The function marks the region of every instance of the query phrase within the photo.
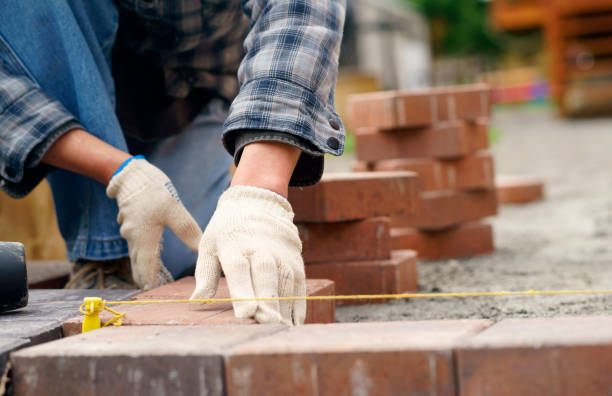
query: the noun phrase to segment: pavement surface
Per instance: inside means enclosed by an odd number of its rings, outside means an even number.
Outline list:
[[[492,123],[502,134],[492,147],[496,162],[496,173],[507,175],[531,175],[543,178],[546,183],[546,197],[544,201],[521,206],[502,206],[498,216],[491,219],[495,231],[496,253],[468,259],[421,262],[419,268],[419,289],[424,292],[579,289],[612,289],[612,118],[571,121],[560,119],[548,108],[507,108],[495,111]],[[612,295],[577,295],[573,296],[493,297],[416,300],[400,300],[381,305],[337,307],[336,320],[341,322],[467,318],[487,318],[497,320],[514,317],[546,317],[572,315],[612,315]],[[327,172],[348,170],[352,159],[347,157],[328,161]]]

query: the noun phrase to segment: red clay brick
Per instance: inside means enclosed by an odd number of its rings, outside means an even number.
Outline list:
[[[471,151],[485,150],[489,148],[490,144],[489,137],[489,122],[488,118],[480,118],[473,121],[467,123],[468,130],[470,134],[470,138],[469,142]]]
[[[493,188],[489,190],[459,191],[446,190],[448,191],[428,191],[420,194],[420,210],[416,213],[412,215],[408,215],[392,217],[391,224],[392,227],[407,227],[418,228],[422,230],[439,230],[452,227],[466,222],[480,219],[497,214],[497,203],[496,192]]]
[[[484,117],[490,117],[490,91],[488,86],[476,84],[463,86],[445,87],[416,91],[395,91],[377,92],[350,96],[347,105],[347,109],[349,125],[354,129],[367,128],[376,128],[384,130],[419,127],[435,124],[439,122],[459,120],[473,120]]]
[[[294,210],[296,222],[333,222],[364,219],[379,216],[385,216],[411,213],[416,210],[418,195],[418,176],[412,172],[365,172],[363,173],[335,173],[324,175],[319,183],[310,187],[293,187],[289,189],[289,200]]]
[[[483,222],[470,222],[449,229],[438,231],[420,231],[414,228],[395,228],[391,229],[392,249],[411,249],[418,252],[419,258],[423,259],[434,260],[472,256],[490,253],[494,251],[493,229],[490,224]]]
[[[175,303],[163,304],[128,305],[115,305],[110,307],[127,314],[123,319],[123,325],[130,326],[155,325],[185,325],[234,324],[254,324],[255,320],[245,319],[238,319],[234,317],[231,303],[225,303],[204,304]],[[195,279],[191,276],[172,283],[143,293],[132,298],[134,300],[167,299],[184,299],[189,298],[195,286]],[[334,301],[308,301],[306,323],[329,323],[334,321]],[[334,282],[323,279],[308,279],[307,284],[307,295],[334,295]],[[64,336],[69,336],[81,333],[82,315],[64,322],[62,326]],[[229,291],[224,278],[222,277],[215,298],[230,298]],[[103,321],[108,320],[113,316],[105,312],[100,316]]]
[[[544,198],[544,182],[540,179],[532,177],[514,176],[498,176],[496,179],[496,185],[499,202],[505,204],[520,204],[532,202],[540,200]]]
[[[14,390],[14,396],[39,395],[57,396],[77,395],[225,395],[224,370],[224,351],[245,341],[285,331],[287,326],[277,325],[260,325],[256,326],[138,326],[110,327],[24,349],[12,355]]]
[[[381,132],[375,129],[361,130],[355,135],[356,153],[356,159],[364,161],[376,161],[388,159],[413,157],[442,158],[450,159],[465,156],[471,152],[470,135],[466,122],[458,121],[437,124],[432,127],[399,131]]]
[[[479,118],[486,118],[490,116],[490,108],[491,104],[490,91],[488,86],[476,84],[478,85],[473,85],[433,88],[436,95],[436,102],[437,108],[435,111],[437,121],[456,120],[475,120]]]
[[[390,258],[390,235],[389,231],[390,217],[377,217],[371,219],[331,223],[298,223],[297,225],[303,245],[303,258],[306,263],[342,260],[363,260],[386,259]]]
[[[485,329],[492,322],[485,320],[447,320],[449,321],[366,323],[340,323],[328,325],[306,325],[239,345],[231,349],[226,359],[226,380],[228,396],[240,396],[265,394],[334,396],[339,395],[424,395],[455,396],[454,365],[452,349],[463,340]]]
[[[566,318],[511,319],[502,321],[468,340],[456,350],[459,395],[477,396],[494,394],[498,396],[587,395],[591,396],[609,395],[612,388],[612,317],[573,317]]]
[[[374,171],[395,171],[400,170],[413,171],[419,175],[422,191],[457,189],[461,190],[482,189],[489,189],[494,187],[494,164],[492,155],[486,151],[480,151],[472,155],[456,160],[435,160],[423,158],[414,158],[383,160],[374,163],[372,167]]]
[[[418,258],[416,252],[409,250],[396,250],[391,253],[391,258],[387,260],[357,261],[344,261],[308,264],[306,268],[307,277],[318,278],[323,277],[335,281],[336,293],[340,295],[367,294],[381,294],[398,293],[417,290],[418,286],[417,268],[418,264]],[[382,303],[388,300],[338,300],[336,304],[355,304]]]

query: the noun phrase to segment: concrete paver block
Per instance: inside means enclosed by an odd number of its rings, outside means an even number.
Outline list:
[[[416,202],[418,198],[418,176],[412,172],[366,172],[362,173],[333,173],[324,175],[320,183],[310,187],[293,187],[289,189],[289,200],[295,213],[295,222],[334,222],[365,219],[378,216],[385,216],[411,213],[416,210]]]
[[[391,228],[391,235],[393,249],[411,249],[418,252],[419,258],[429,260],[438,260],[448,258],[466,257],[490,253],[494,251],[494,246],[493,229],[491,225],[485,222],[479,221],[462,224],[456,227],[438,231],[423,231],[413,228]]]
[[[262,325],[258,326],[149,326],[106,328],[21,350],[12,355],[14,386],[14,396],[43,394],[50,395],[193,395],[199,394],[224,395],[224,371],[223,352],[234,345],[259,337],[276,333],[285,329],[283,325]]]
[[[456,354],[458,369],[459,395],[480,396],[488,395],[507,396],[522,395],[520,396],[609,395],[612,386],[612,317],[568,317],[563,318],[511,319],[502,321],[470,339],[457,348]]]
[[[365,294],[382,294],[399,293],[418,290],[418,278],[417,274],[418,260],[416,252],[409,250],[392,251],[390,259],[365,261],[343,261],[306,264],[306,273],[308,277],[323,277],[335,281],[336,293],[340,295]],[[340,305],[351,304],[383,303],[388,300],[381,299],[379,300],[339,300],[335,302]]]
[[[226,362],[227,395],[234,396],[268,394],[325,395],[394,395],[402,394],[419,395],[455,395],[454,368],[452,349],[460,341],[477,333],[492,323],[485,320],[452,320],[448,321],[367,323],[340,323],[328,325],[306,325],[267,337],[259,338],[234,347],[229,351]]]
[[[303,258],[306,263],[331,261],[386,259],[390,257],[390,219],[386,217],[377,217],[372,219],[332,223],[298,223],[297,225],[303,245],[302,252]]]

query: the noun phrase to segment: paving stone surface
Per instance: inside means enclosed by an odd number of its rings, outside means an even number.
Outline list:
[[[391,172],[336,173],[325,175],[318,184],[308,187],[290,187],[288,198],[294,210],[296,222],[334,222],[365,219],[380,216],[399,215],[413,212],[417,209],[418,191],[418,177],[414,172],[401,171]]]
[[[491,322],[485,320],[456,321],[362,323],[300,326],[272,336],[259,338],[232,348],[229,352],[226,363],[227,395],[234,396],[266,394],[335,395],[455,395],[454,366],[452,350],[456,344],[489,326]]]
[[[390,219],[386,217],[377,217],[372,219],[331,223],[298,223],[297,225],[303,246],[302,255],[305,263],[321,262],[338,260],[342,261],[359,260],[388,259],[391,251],[390,230]]]
[[[496,191],[495,189],[487,190],[459,191],[450,190],[442,191],[431,191],[420,193],[420,210],[413,214],[392,217],[391,223],[392,227],[411,227],[423,230],[440,230],[455,226],[467,222],[476,220],[497,214],[498,206]]]
[[[483,221],[477,221],[462,224],[458,226],[438,231],[423,231],[413,228],[391,228],[392,245],[393,249],[410,249],[418,252],[419,258],[427,260],[437,260],[449,258],[469,257],[484,254],[492,253],[494,250],[493,227],[488,223]]]
[[[195,325],[238,324],[255,324],[254,319],[239,319],[234,316],[231,302],[209,304],[195,303],[176,303],[132,305],[112,305],[111,308],[127,315],[122,320],[123,326],[164,325],[180,326]],[[187,277],[170,284],[133,296],[132,300],[183,299],[188,299],[195,288],[195,278]],[[334,321],[334,301],[308,301],[306,323],[329,323]],[[319,295],[334,295],[334,282],[326,279],[307,279],[307,294],[312,296]],[[62,328],[64,336],[70,336],[80,334],[82,330],[82,315],[77,316],[73,314],[63,322]],[[230,293],[225,278],[221,278],[215,298],[230,298]],[[110,320],[113,315],[105,311],[100,316],[102,323]]]
[[[538,178],[525,176],[505,176],[497,176],[495,181],[498,195],[499,202],[506,204],[523,204],[544,199],[545,184],[543,180]]]
[[[389,259],[362,261],[342,261],[307,264],[305,268],[307,277],[321,277],[335,281],[337,295],[370,294],[380,294],[399,293],[417,290],[418,286],[417,268],[418,264],[418,257],[415,251],[407,250],[394,250]],[[336,304],[341,305],[370,304],[375,303],[379,304],[389,300],[379,299],[377,300],[337,300]]]
[[[273,334],[286,329],[281,325],[262,325],[258,326],[141,326],[111,327],[20,350],[12,355],[15,396],[28,395],[150,395],[224,395],[224,370],[223,353],[231,347],[255,338]]]
[[[570,317],[562,318],[508,319],[500,322],[470,339],[457,349],[459,395],[477,396],[494,394],[501,396],[520,395],[524,396],[609,395],[612,388],[612,317]]]

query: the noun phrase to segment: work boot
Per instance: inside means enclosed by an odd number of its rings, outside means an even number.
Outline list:
[[[66,289],[138,289],[132,278],[129,258],[114,259],[116,260],[102,261],[79,260],[73,264],[73,268],[70,275],[70,279],[64,287]]]

